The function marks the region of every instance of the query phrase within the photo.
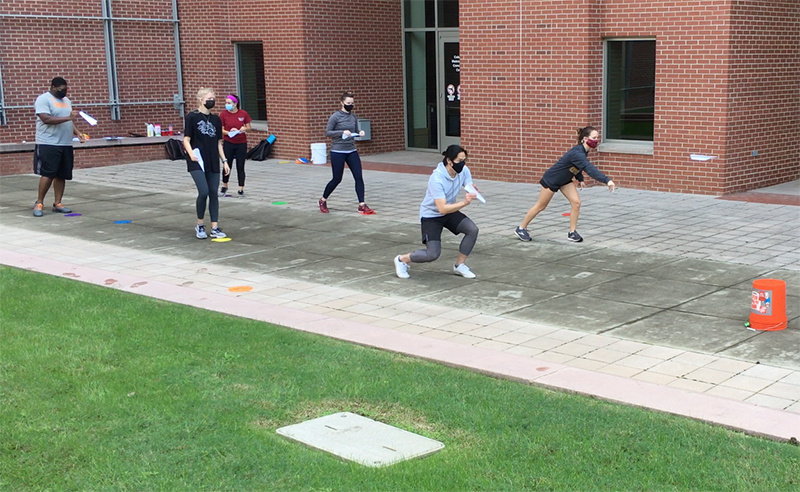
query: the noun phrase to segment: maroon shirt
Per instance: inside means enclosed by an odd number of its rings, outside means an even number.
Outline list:
[[[220,114],[223,128],[225,131],[229,131],[233,129],[239,129],[246,124],[251,122],[252,120],[248,113],[240,108],[236,113],[232,113],[224,109]],[[247,135],[240,133],[231,138],[226,135],[224,137],[224,141],[236,144],[245,143],[247,142]]]

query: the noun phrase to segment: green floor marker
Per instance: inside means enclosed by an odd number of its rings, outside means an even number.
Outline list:
[[[285,205],[288,203],[284,201],[276,201],[271,203],[274,205]]]

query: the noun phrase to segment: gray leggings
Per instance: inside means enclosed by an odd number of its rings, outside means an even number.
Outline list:
[[[198,192],[196,203],[197,218],[203,220],[205,213],[206,203],[208,200],[208,208],[211,222],[218,222],[219,202],[217,191],[219,185],[220,173],[206,173],[200,170],[190,171],[190,173],[196,185]]]
[[[459,247],[459,252],[467,257],[470,254],[477,240],[479,230],[473,221],[468,218],[464,218],[458,225],[454,233],[464,235]],[[430,239],[425,241],[426,249],[418,249],[410,254],[410,258],[413,263],[420,263],[431,262],[439,258],[441,251],[441,241],[440,236],[435,240]]]

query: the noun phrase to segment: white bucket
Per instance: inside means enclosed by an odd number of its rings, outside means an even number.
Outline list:
[[[312,160],[313,164],[321,164],[323,165],[327,163],[327,143],[313,143],[310,145]]]

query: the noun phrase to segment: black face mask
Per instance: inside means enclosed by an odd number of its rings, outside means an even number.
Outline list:
[[[354,109],[354,105],[352,104],[348,105],[343,105],[343,107],[346,112],[350,112]]]
[[[215,105],[215,100],[206,100],[204,103],[205,108],[210,109],[212,109]]]
[[[56,97],[60,99],[63,99],[67,94],[67,89],[63,89],[63,90],[56,91],[55,96]]]
[[[452,163],[452,166],[455,172],[458,174],[462,172],[465,165],[465,161],[462,161],[457,163],[455,162]]]

